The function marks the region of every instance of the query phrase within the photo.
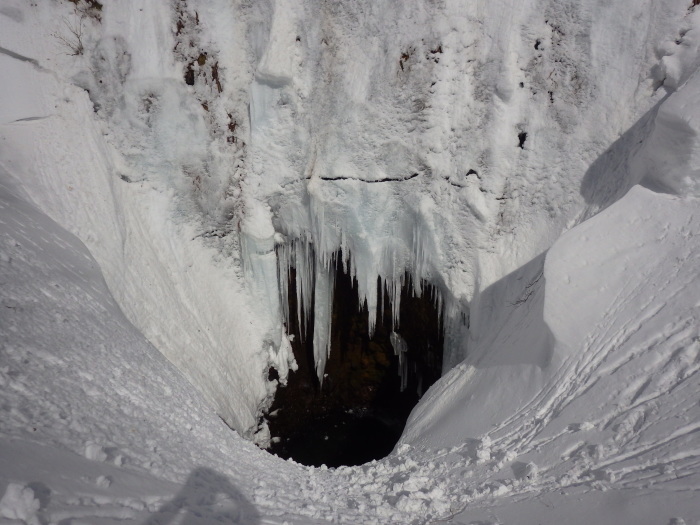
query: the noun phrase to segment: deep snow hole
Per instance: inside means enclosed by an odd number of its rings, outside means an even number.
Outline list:
[[[293,348],[299,370],[290,373],[287,386],[279,388],[268,416],[269,427],[274,440],[269,451],[283,458],[291,458],[304,465],[337,467],[343,465],[358,465],[388,455],[400,437],[410,412],[422,395],[442,374],[443,335],[437,290],[427,283],[423,283],[421,297],[415,296],[413,285],[407,277],[401,291],[399,325],[392,328],[392,303],[386,294],[382,308],[378,310],[376,328],[370,338],[368,329],[369,321],[367,308],[360,306],[356,285],[341,264],[337,262],[332,311],[330,353],[321,384],[316,374],[313,350],[313,318],[302,334],[296,315],[289,315],[288,332],[294,335]],[[289,312],[297,311],[296,288],[290,284],[288,290]],[[290,270],[290,282],[295,280],[294,270]],[[271,369],[271,380],[277,374]]]

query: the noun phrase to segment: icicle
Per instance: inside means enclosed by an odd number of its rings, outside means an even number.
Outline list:
[[[314,325],[313,348],[316,371],[320,382],[322,384],[327,359],[330,353],[333,292],[335,277],[335,266],[329,264],[328,268],[318,263],[315,280],[314,307]]]
[[[313,248],[311,244],[305,240],[298,240],[293,243],[294,258],[294,265],[296,269],[297,313],[301,338],[303,340],[306,330],[309,325],[312,301],[311,298],[314,288],[314,279],[315,265]]]
[[[278,284],[280,297],[280,302],[283,318],[288,328],[289,328],[290,317],[289,306],[289,270],[291,266],[291,252],[289,244],[283,244],[276,247]]]
[[[337,270],[338,264],[337,253],[334,253],[332,257],[330,267],[329,265],[329,270],[331,273],[331,291],[334,295],[334,293],[336,286]],[[332,295],[331,300],[331,305],[334,296]]]
[[[304,275],[306,271],[305,261],[300,258],[298,248],[298,242],[295,242],[293,246],[294,254],[295,280],[297,303],[297,315],[300,339],[303,343],[305,332],[305,315],[303,315],[304,309],[304,298],[303,289]]]
[[[398,356],[399,360],[399,368],[398,372],[401,380],[401,384],[400,391],[403,392],[407,386],[408,376],[408,361],[406,355],[405,355],[408,349],[406,342],[398,333],[392,331],[390,335],[390,341],[394,350],[394,354]]]
[[[400,322],[400,316],[401,294],[403,286],[404,280],[403,275],[398,279],[394,279],[391,284],[392,284],[392,330],[396,330],[399,326]]]
[[[362,305],[367,309],[368,315],[368,336],[371,340],[373,338],[376,327],[376,307],[375,310],[375,316],[371,313],[373,310],[370,305],[366,297]]]
[[[364,305],[367,307],[367,332],[371,340],[374,335],[374,331],[377,327],[377,304],[375,301],[374,305],[371,304],[368,297],[365,297]]]
[[[380,292],[380,313],[379,311],[380,318],[383,323],[384,315],[384,310],[385,292],[386,282],[384,278],[380,277],[379,280]]]
[[[413,286],[413,297],[420,295],[420,281],[422,274],[422,245],[420,232],[417,225],[414,224],[413,229],[413,237],[412,241],[413,247],[413,263],[412,268],[413,272],[412,276]]]
[[[377,295],[376,278],[374,281],[375,285],[374,287],[370,286],[367,286],[366,294],[365,299],[366,304],[368,313],[368,327],[369,337],[372,338],[376,327],[377,315]],[[369,276],[367,280],[370,280]]]

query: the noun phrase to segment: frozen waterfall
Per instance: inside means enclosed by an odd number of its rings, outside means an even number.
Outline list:
[[[400,251],[401,246],[392,245],[376,250],[360,251],[361,257],[349,250],[347,245],[333,252],[319,252],[316,244],[306,238],[298,238],[278,243],[275,250],[277,258],[277,298],[269,304],[280,302],[283,321],[289,326],[290,316],[296,314],[302,339],[307,336],[309,330],[313,325],[313,351],[315,366],[319,381],[323,382],[325,365],[330,352],[331,329],[333,314],[332,310],[336,271],[340,270],[349,275],[355,284],[361,309],[366,308],[368,313],[368,329],[370,338],[387,300],[391,307],[392,331],[399,328],[402,288],[408,284],[414,297],[420,297],[425,291],[427,259],[423,251],[420,234],[416,233],[412,236],[416,242],[410,258]],[[446,340],[458,343],[445,347],[444,354],[449,362],[455,362],[464,351],[462,339],[450,336],[452,331],[465,331],[465,316],[453,299],[439,285],[430,285],[430,298],[436,308]],[[289,312],[289,286],[295,286],[297,301],[297,312]],[[258,288],[271,291],[269,287]]]

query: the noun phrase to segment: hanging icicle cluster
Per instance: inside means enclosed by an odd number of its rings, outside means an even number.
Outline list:
[[[385,258],[392,262],[388,277],[377,271],[358,279],[358,268],[365,265],[357,262],[349,251],[340,249],[326,256],[320,255],[314,248],[314,244],[306,239],[295,239],[276,246],[278,282],[283,315],[288,327],[291,315],[297,315],[301,339],[307,336],[313,319],[313,350],[315,367],[319,382],[323,383],[325,366],[330,353],[332,309],[336,275],[339,263],[343,265],[342,271],[348,274],[358,284],[359,306],[367,308],[369,337],[373,336],[379,312],[384,312],[385,294],[390,302],[392,314],[392,343],[399,357],[400,367],[406,368],[406,362],[403,355],[407,350],[406,344],[396,332],[399,327],[402,288],[408,284],[412,289],[413,296],[420,297],[427,290],[438,313],[438,321],[444,330],[443,315],[444,303],[442,294],[436,286],[428,286],[425,291],[419,275],[426,260],[419,234],[414,232],[415,262],[410,273],[394,264],[396,257]],[[288,298],[289,286],[295,286],[297,301],[297,312],[290,312]],[[407,369],[402,376],[402,388],[405,388]],[[361,286],[360,282],[375,282],[374,286]],[[289,278],[294,267],[294,282]]]
[[[330,339],[333,292],[335,285],[335,272],[336,262],[335,257],[318,261],[311,243],[300,240],[295,240],[290,243],[278,245],[276,249],[278,265],[278,282],[284,319],[288,326],[290,318],[288,299],[290,276],[290,269],[295,268],[295,282],[297,302],[297,315],[300,337],[304,338],[309,329],[310,316],[313,308],[313,338],[314,360],[319,381],[322,381],[325,366],[330,350]]]

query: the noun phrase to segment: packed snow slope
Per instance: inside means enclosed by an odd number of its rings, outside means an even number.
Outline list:
[[[4,523],[229,522],[250,523],[689,523],[700,518],[700,332],[700,207],[700,12],[684,1],[554,2],[348,2],[112,1],[4,0],[0,8],[0,345],[0,519]],[[269,437],[258,419],[278,385],[266,373],[273,365],[283,382],[293,361],[282,321],[291,314],[327,322],[333,257],[343,257],[371,311],[382,298],[374,286],[379,277],[391,298],[407,273],[439,287],[445,311],[447,372],[417,406],[394,453],[381,462],[335,470],[304,468],[268,455],[226,428],[218,416],[242,435],[264,443]],[[285,274],[295,267],[301,312],[285,312]],[[325,341],[318,333],[317,368],[322,373]]]
[[[309,474],[279,460],[229,430],[184,378],[126,319],[108,291],[99,268],[80,241],[30,205],[19,199],[4,182],[0,190],[0,213],[2,297],[0,380],[2,387],[2,415],[0,427],[0,523],[158,523],[166,523],[187,511],[207,523],[261,523],[256,498],[267,499],[267,490],[274,492],[304,482]],[[266,514],[291,517],[296,513],[278,498]]]

